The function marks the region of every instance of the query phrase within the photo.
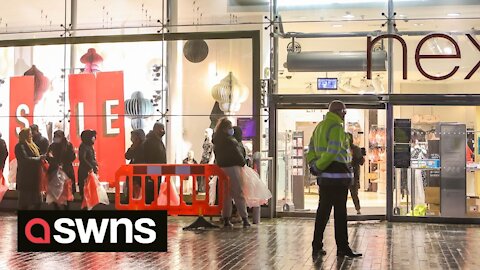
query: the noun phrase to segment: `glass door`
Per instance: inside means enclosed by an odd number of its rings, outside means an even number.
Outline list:
[[[306,160],[309,142],[316,125],[323,120],[328,110],[323,108],[319,109],[313,108],[297,108],[293,109],[277,109],[277,131],[276,180],[277,188],[276,199],[277,212],[292,212],[315,213],[318,206],[319,195],[319,188],[315,177],[310,174]],[[365,163],[360,166],[358,179],[348,195],[347,206],[349,215],[386,215],[386,136],[385,132],[386,122],[386,113],[384,109],[370,108],[363,106],[348,106],[345,122],[345,130],[353,135],[354,144],[363,150]],[[358,201],[353,201],[354,196],[358,194]]]

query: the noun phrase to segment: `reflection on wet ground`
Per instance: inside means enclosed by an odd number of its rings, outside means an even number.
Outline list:
[[[314,223],[313,219],[286,218],[267,220],[262,220],[262,224],[243,229],[238,224],[236,228],[199,232],[183,231],[182,228],[192,222],[193,218],[170,218],[168,230],[168,253],[128,253],[124,252],[108,253],[20,253],[16,251],[17,239],[16,216],[3,214],[0,218],[0,269],[159,269],[410,269],[480,269],[480,225],[449,225],[377,222],[349,223],[349,237],[352,248],[364,254],[362,258],[352,259],[337,258],[333,232],[333,221],[328,225],[325,240],[326,257],[313,260],[311,256],[311,241]]]

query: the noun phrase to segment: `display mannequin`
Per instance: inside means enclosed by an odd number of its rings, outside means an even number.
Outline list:
[[[213,131],[210,127],[209,128],[205,129],[204,137],[205,135],[203,146],[202,144],[203,151],[201,160],[200,164],[213,164],[214,162],[213,144],[212,141]]]
[[[202,156],[200,164],[212,164],[214,163],[213,142],[212,144],[213,129],[209,128],[208,127],[205,131],[204,136],[205,136],[204,141],[202,146],[203,150]],[[203,177],[199,177],[198,180],[198,192],[205,192],[205,178]]]
[[[191,176],[189,176],[183,179],[183,194],[190,194],[192,193],[193,181],[193,177]],[[187,153],[187,159],[186,157],[183,161],[183,164],[198,164],[194,157],[194,152],[195,151],[191,150]]]

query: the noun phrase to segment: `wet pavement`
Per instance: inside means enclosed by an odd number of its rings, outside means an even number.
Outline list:
[[[336,257],[336,250],[333,237],[333,222],[329,223],[326,233],[325,247],[327,255],[316,260],[311,257],[311,241],[314,223],[313,219],[286,218],[267,220],[262,220],[262,224],[243,229],[237,223],[236,228],[196,232],[181,230],[192,222],[193,218],[169,218],[168,235],[168,253],[128,253],[124,252],[106,253],[22,253],[16,252],[16,216],[3,214],[0,218],[0,269],[174,269],[410,269],[480,269],[480,225],[451,225],[375,222],[349,223],[349,237],[351,245],[354,249],[364,254],[362,258],[348,259]]]

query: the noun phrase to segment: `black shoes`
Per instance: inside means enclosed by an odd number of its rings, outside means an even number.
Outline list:
[[[242,218],[243,223],[243,227],[246,228],[250,227],[251,225],[248,220],[248,218]]]
[[[327,254],[325,250],[323,248],[319,249],[315,249],[315,247],[312,251],[312,257],[315,257],[313,258],[323,256]]]
[[[353,252],[350,248],[349,250],[337,250],[337,256],[344,257],[344,256],[352,258],[359,257],[363,255],[360,253]]]

